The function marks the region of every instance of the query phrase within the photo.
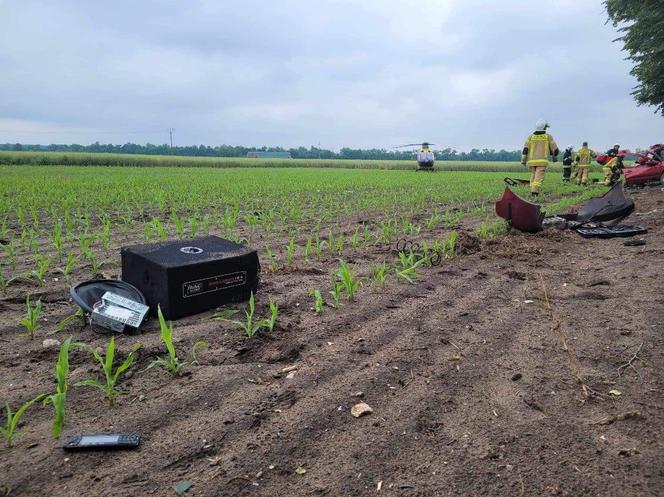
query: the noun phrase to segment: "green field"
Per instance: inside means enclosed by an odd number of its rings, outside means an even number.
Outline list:
[[[454,172],[420,173],[411,171],[334,169],[250,168],[182,168],[162,167],[146,168],[79,166],[0,166],[0,249],[4,254],[0,277],[5,281],[38,271],[50,271],[68,257],[93,274],[107,261],[116,260],[112,249],[124,240],[152,241],[198,236],[211,233],[254,244],[269,257],[271,252],[279,254],[290,239],[296,246],[291,249],[300,257],[305,256],[305,247],[335,246],[334,254],[342,256],[348,248],[363,244],[391,243],[400,236],[426,236],[442,226],[454,227],[464,220],[485,221],[486,227],[498,226],[493,213],[493,204],[502,194],[504,173],[486,172]],[[541,199],[551,213],[602,192],[602,187],[583,189],[574,185],[563,185],[558,174],[552,173],[545,184]],[[28,261],[24,268],[16,261]],[[516,189],[525,195],[525,188]]]
[[[226,168],[247,167],[292,168],[323,168],[411,170],[415,168],[415,161],[361,160],[291,159],[267,159],[212,157],[191,157],[129,154],[90,153],[0,151],[0,164],[11,165],[58,165],[140,167],[205,167]],[[447,171],[523,172],[525,168],[517,162],[467,161],[438,161],[435,168]],[[552,170],[559,171],[560,165],[552,165]]]

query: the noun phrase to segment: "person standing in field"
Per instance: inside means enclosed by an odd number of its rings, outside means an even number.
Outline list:
[[[587,183],[592,160],[597,155],[593,150],[588,148],[588,142],[583,142],[582,148],[577,153],[575,161],[577,168],[577,184],[584,185],[584,187]]]
[[[521,163],[528,166],[530,170],[530,192],[532,196],[537,196],[543,184],[544,179],[549,160],[549,156],[551,156],[552,162],[556,162],[559,154],[559,150],[553,137],[546,131],[549,126],[548,121],[541,120],[536,123],[536,131],[528,137],[523,148]]]
[[[573,145],[569,145],[565,150],[563,154],[562,165],[563,163],[563,175],[562,182],[569,182],[571,177],[573,160]]]

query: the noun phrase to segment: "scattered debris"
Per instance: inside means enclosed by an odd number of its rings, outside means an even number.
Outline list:
[[[364,397],[364,392],[360,391],[358,391],[350,395],[353,397],[361,398]]]
[[[351,408],[351,415],[357,418],[361,417],[361,416],[373,413],[373,409],[367,404],[363,402],[362,402],[355,405]]]
[[[618,390],[614,389],[607,392],[612,396],[617,397],[623,395],[621,394],[623,393]]]
[[[304,467],[300,466],[299,466],[295,469],[295,473],[299,475],[304,475],[307,471]]]
[[[191,488],[193,484],[191,480],[185,480],[180,482],[173,486],[173,490],[175,491],[177,495],[182,496]]]
[[[382,488],[383,481],[382,480],[377,483],[376,491],[380,492]]]
[[[627,240],[622,244],[625,246],[642,246],[646,245],[646,240],[642,239],[635,239],[631,240]]]
[[[643,414],[639,411],[632,411],[623,413],[610,416],[592,424],[605,425],[609,425],[615,422],[619,421],[623,421],[629,419],[641,418]]]
[[[414,485],[413,485],[409,483],[401,483],[398,488],[401,489],[411,489],[415,488]]]
[[[513,381],[517,381],[521,379],[522,378],[522,374],[520,373],[516,373],[512,375],[511,380]]]
[[[293,379],[295,375],[295,371],[293,371],[295,370],[291,371],[286,375],[286,379]]]
[[[281,371],[281,373],[284,374],[294,371],[295,371],[299,368],[298,367],[297,365],[290,365],[292,366],[284,367]]]

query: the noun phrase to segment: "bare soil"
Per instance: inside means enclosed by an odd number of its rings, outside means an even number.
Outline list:
[[[121,431],[142,433],[140,449],[120,452],[65,453],[50,435],[52,407],[33,406],[24,417],[24,430],[13,449],[0,452],[0,495],[23,496],[170,496],[177,482],[192,481],[186,496],[537,496],[664,496],[664,378],[664,283],[662,276],[664,249],[664,191],[648,188],[632,194],[638,209],[629,220],[649,227],[645,246],[625,247],[622,239],[587,240],[570,231],[550,230],[533,236],[516,232],[489,242],[477,241],[468,226],[460,228],[465,253],[436,267],[424,268],[416,285],[392,281],[382,290],[365,285],[355,301],[315,316],[308,292],[313,287],[326,291],[337,262],[332,258],[275,273],[264,271],[259,300],[262,314],[269,294],[280,304],[279,328],[249,340],[230,324],[211,320],[211,311],[175,322],[181,356],[199,339],[211,344],[199,353],[201,365],[174,379],[159,367],[144,371],[154,356],[164,354],[155,320],[148,321],[139,335],[116,337],[123,357],[137,340],[142,344],[139,363],[121,384],[126,393],[110,408],[95,388],[70,387],[65,434]],[[45,350],[41,343],[56,322],[72,310],[66,283],[52,281],[42,288],[15,286],[0,300],[0,398],[14,406],[52,389],[57,349]],[[42,296],[47,320],[34,340],[19,335],[26,291]],[[71,353],[70,383],[99,375],[91,354],[78,350]],[[361,248],[349,259],[367,272],[368,260],[395,259],[393,246]],[[97,347],[109,340],[89,327],[76,327],[52,336],[62,340],[68,335]],[[351,406],[363,400],[374,412],[358,419],[350,415]]]

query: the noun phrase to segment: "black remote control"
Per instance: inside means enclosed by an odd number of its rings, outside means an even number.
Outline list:
[[[129,449],[137,447],[140,442],[140,435],[136,434],[114,433],[116,434],[88,434],[71,437],[68,437],[62,449],[69,451],[74,450],[97,450],[120,449]]]

